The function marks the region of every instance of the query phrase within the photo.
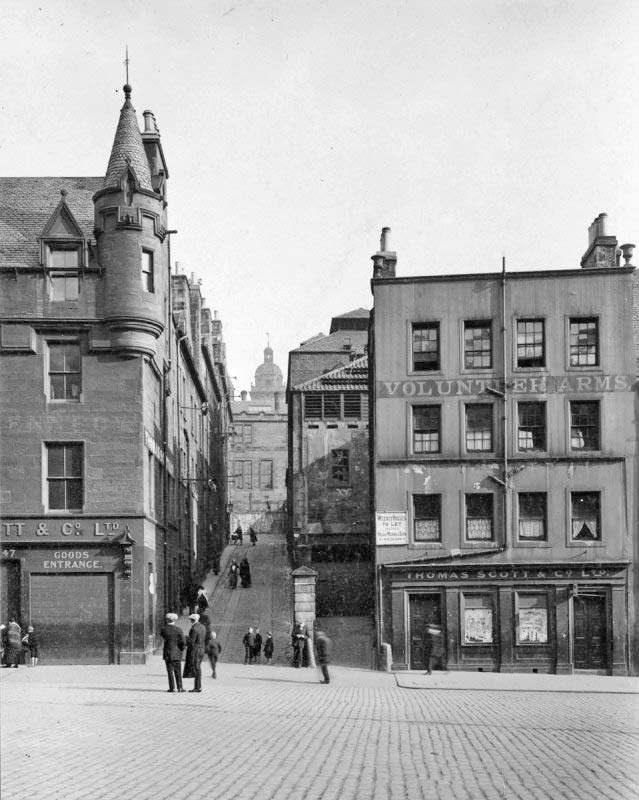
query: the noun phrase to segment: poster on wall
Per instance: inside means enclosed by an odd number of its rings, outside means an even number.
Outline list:
[[[390,545],[404,545],[408,543],[407,528],[407,512],[376,512],[376,542],[377,546]]]
[[[548,643],[547,622],[547,612],[545,608],[520,608],[519,613],[519,643]]]
[[[493,643],[493,615],[492,608],[466,608],[464,612],[464,642],[468,644],[489,643]]]

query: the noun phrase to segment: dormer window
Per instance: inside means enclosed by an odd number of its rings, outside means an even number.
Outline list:
[[[77,300],[79,296],[79,271],[85,266],[87,258],[85,236],[66,203],[67,192],[62,188],[61,193],[62,198],[40,235],[40,262],[49,280],[49,297],[52,302]]]
[[[79,281],[80,251],[78,247],[60,247],[53,245],[48,245],[48,266],[50,281],[50,300],[55,301],[62,301],[77,300],[79,296]]]

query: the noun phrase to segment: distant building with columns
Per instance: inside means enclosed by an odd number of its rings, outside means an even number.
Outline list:
[[[274,361],[273,349],[268,344],[264,351],[264,362],[257,367],[250,393],[242,391],[239,398],[231,403],[234,421],[233,433],[230,438],[229,495],[233,507],[229,529],[234,530],[240,523],[245,534],[251,526],[258,532],[267,532],[280,526],[283,518],[286,494],[287,440],[287,409],[282,371]]]

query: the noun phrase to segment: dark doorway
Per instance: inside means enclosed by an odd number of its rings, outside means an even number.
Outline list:
[[[18,561],[7,560],[2,562],[0,572],[0,620],[4,623],[13,618],[22,625],[28,624],[28,620],[20,615],[20,603],[21,599],[20,562]]]
[[[409,656],[410,670],[426,669],[426,664],[424,651],[426,627],[430,623],[441,624],[441,594],[414,594],[409,596],[409,617],[410,652]],[[445,638],[445,631],[441,633]],[[439,667],[444,667],[442,663]]]
[[[575,669],[599,670],[604,671],[608,669],[608,633],[606,599],[603,595],[591,595],[585,596],[581,595],[573,599],[574,617],[574,663]]]

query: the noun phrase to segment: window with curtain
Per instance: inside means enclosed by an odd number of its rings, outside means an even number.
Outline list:
[[[518,497],[518,535],[520,540],[525,541],[544,541],[546,537],[547,498],[546,493],[538,492],[519,492]]]

